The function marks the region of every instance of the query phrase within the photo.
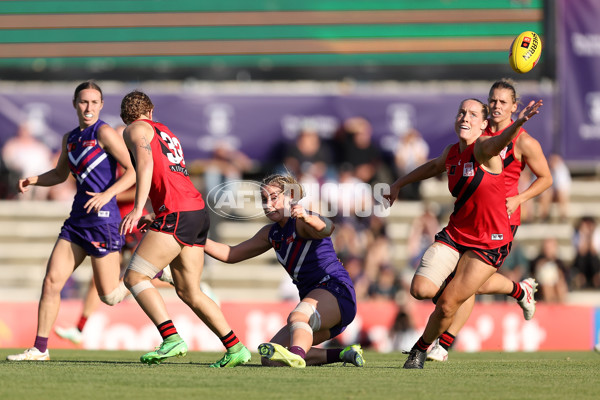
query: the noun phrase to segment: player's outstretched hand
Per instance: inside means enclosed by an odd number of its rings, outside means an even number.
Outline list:
[[[543,104],[543,100],[539,99],[541,100],[535,101],[530,101],[530,103],[521,111],[518,118],[523,120],[523,122],[527,121],[534,116],[539,113],[539,109]]]

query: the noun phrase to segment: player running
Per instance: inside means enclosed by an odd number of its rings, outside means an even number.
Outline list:
[[[134,209],[123,218],[120,228],[122,234],[130,233],[139,223],[148,196],[155,214],[152,222],[132,257],[124,278],[125,283],[140,306],[156,326],[163,340],[162,344],[155,350],[141,356],[140,361],[150,364],[159,363],[170,357],[187,355],[187,347],[169,316],[163,298],[150,281],[160,271],[170,264],[177,294],[220,339],[226,349],[225,355],[210,367],[233,367],[248,362],[251,358],[250,352],[239,340],[230,327],[218,305],[199,289],[204,263],[204,249],[210,222],[202,196],[195,188],[188,175],[181,145],[177,137],[163,124],[152,121],[154,106],[147,95],[135,90],[124,97],[121,104],[121,118],[127,126],[124,132],[125,141],[135,161],[137,181]]]
[[[543,101],[531,102],[521,113],[519,119],[501,134],[494,137],[481,137],[487,125],[489,107],[476,99],[467,99],[461,103],[455,121],[455,130],[460,142],[446,147],[441,156],[426,163],[393,183],[389,201],[394,201],[401,187],[412,182],[429,178],[447,171],[449,191],[457,198],[449,223],[436,237],[436,241],[425,253],[411,285],[411,294],[418,299],[420,294],[415,287],[415,280],[428,276],[444,279],[454,272],[454,278],[450,280],[437,300],[435,309],[431,315],[423,335],[413,347],[404,365],[406,369],[422,368],[430,345],[450,326],[459,307],[472,296],[501,266],[509,252],[512,238],[506,204],[506,189],[503,173],[503,162],[499,154],[514,138],[523,124],[537,113]],[[423,278],[430,286],[433,281]]]
[[[539,195],[552,185],[552,176],[547,161],[537,140],[528,134],[522,126],[516,136],[500,154],[504,164],[503,172],[507,191],[506,205],[512,232],[514,237],[521,222],[521,204]],[[513,123],[511,117],[517,111],[518,99],[514,86],[509,80],[501,80],[494,83],[489,91],[488,104],[490,108],[490,115],[483,136],[495,136],[500,134]],[[535,311],[535,303],[534,294],[537,290],[537,283],[534,278],[527,278],[520,282],[514,282],[497,272],[478,290],[476,294],[505,294],[514,298],[522,309],[525,320],[529,320],[533,318]],[[475,299],[474,297],[460,307],[451,326],[440,337],[434,344],[428,354],[427,359],[442,362],[448,360],[448,349],[453,343],[455,338],[468,319],[472,311]],[[528,166],[536,178],[526,189],[519,193],[518,186],[520,175],[525,166]]]

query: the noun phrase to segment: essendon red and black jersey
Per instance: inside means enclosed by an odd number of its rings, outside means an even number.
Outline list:
[[[179,140],[165,125],[149,120],[142,120],[152,126],[155,133],[151,141],[151,145],[153,161],[153,172],[151,186],[149,195],[153,209],[157,217],[174,212],[199,210],[204,208],[205,204],[201,194],[196,189],[190,179],[186,168],[182,149]]]
[[[521,127],[518,134],[500,154],[503,160],[503,172],[505,179],[507,197],[512,197],[519,194],[519,190],[518,185],[520,176],[525,166],[523,162],[518,160],[515,156],[514,151],[517,140],[522,133],[527,132]],[[520,225],[521,206],[520,205],[510,217],[510,225]],[[505,129],[495,132],[491,132],[489,125],[488,126],[482,135],[489,136],[495,136],[501,134]]]
[[[477,162],[473,153],[475,144],[471,144],[461,154],[458,142],[451,147],[445,162],[446,171],[448,176],[448,186],[451,193],[456,199],[453,212],[446,230],[452,239],[457,243],[464,246],[485,249],[494,249],[502,246],[512,241],[512,235],[505,203],[506,199],[506,190],[503,174],[493,174],[484,170],[481,165]]]

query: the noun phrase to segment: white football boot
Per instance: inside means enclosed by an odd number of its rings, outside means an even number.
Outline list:
[[[534,294],[537,290],[538,284],[534,278],[527,278],[519,283],[519,284],[524,292],[524,295],[522,299],[517,302],[522,309],[525,320],[531,320],[535,314],[536,308]]]
[[[48,348],[45,352],[40,352],[37,348],[33,347],[26,350],[22,353],[13,355],[8,355],[7,358],[8,361],[45,361],[50,360]]]
[[[448,351],[441,346],[439,342],[439,339],[436,339],[433,346],[429,351],[427,355],[427,359],[425,360],[431,361],[446,362],[448,359]]]

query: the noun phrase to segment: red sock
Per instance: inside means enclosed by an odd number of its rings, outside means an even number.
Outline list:
[[[157,327],[161,336],[164,340],[169,337],[178,333],[172,321],[168,320],[158,325]]]
[[[440,346],[446,350],[448,350],[453,343],[454,339],[455,341],[455,336],[446,331],[439,338],[439,340]]]
[[[513,290],[510,295],[512,297],[516,299],[517,300],[521,300],[524,296],[524,292],[519,283],[513,282]]]
[[[426,352],[431,344],[424,341],[423,337],[421,336],[418,341],[413,347],[414,348],[416,348],[421,351]]]
[[[77,329],[81,332],[82,332],[86,323],[88,319],[88,318],[82,315],[77,325]]]
[[[232,330],[228,334],[221,338],[220,339],[223,344],[227,350],[228,350],[234,346],[239,343],[239,340]]]

